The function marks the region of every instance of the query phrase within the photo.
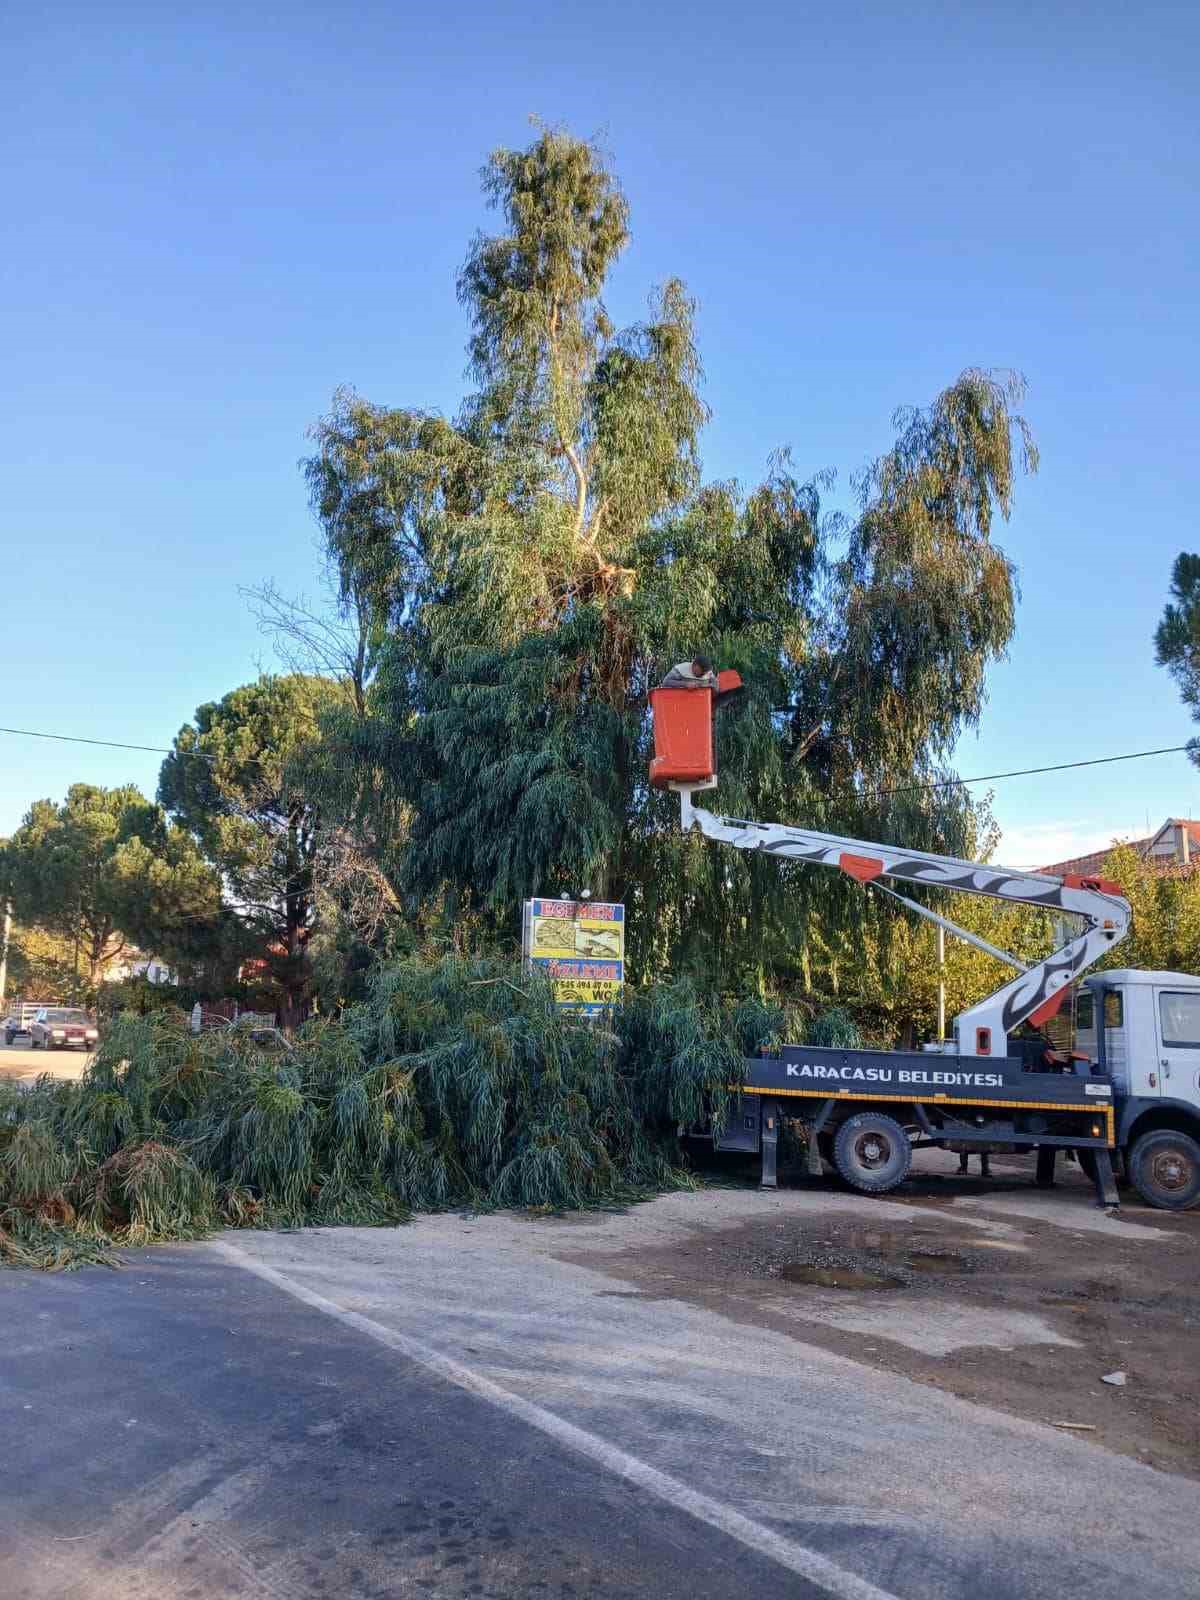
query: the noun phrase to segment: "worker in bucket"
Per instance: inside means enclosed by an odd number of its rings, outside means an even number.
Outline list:
[[[705,688],[717,690],[717,676],[709,659],[698,655],[691,660],[678,663],[672,667],[663,680],[661,688]]]

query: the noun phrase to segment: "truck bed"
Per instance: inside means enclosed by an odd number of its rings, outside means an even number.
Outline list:
[[[919,1052],[891,1052],[788,1045],[778,1056],[747,1058],[743,1093],[822,1100],[834,1097],[859,1100],[919,1103],[932,1106],[1004,1108],[1015,1110],[1085,1110],[1112,1122],[1113,1078],[1088,1069],[1088,1063],[1075,1063],[1084,1071],[1052,1072],[1030,1070],[1024,1057],[1012,1055],[1003,1058],[950,1056]],[[1108,1143],[1115,1143],[1115,1133],[1110,1127]]]
[[[725,1124],[714,1140],[718,1149],[762,1154],[763,1185],[774,1186],[779,1120],[796,1119],[807,1125],[808,1171],[816,1177],[823,1172],[822,1141],[855,1111],[881,1111],[908,1129],[913,1146],[994,1147],[1039,1151],[1039,1181],[1051,1181],[1056,1150],[1066,1148],[1089,1150],[1101,1204],[1117,1203],[1108,1151],[1117,1145],[1113,1079],[1081,1061],[1063,1072],[1035,1070],[1023,1055],[997,1058],[799,1046],[784,1046],[779,1054],[747,1058]]]

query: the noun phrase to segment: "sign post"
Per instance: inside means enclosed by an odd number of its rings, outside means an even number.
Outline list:
[[[587,1016],[596,1017],[619,1000],[624,982],[624,904],[536,898],[523,903],[523,953],[527,966],[547,972],[557,1004]]]

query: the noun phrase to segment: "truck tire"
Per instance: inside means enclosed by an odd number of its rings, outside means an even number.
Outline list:
[[[1146,1203],[1154,1208],[1180,1211],[1188,1209],[1200,1200],[1200,1144],[1189,1135],[1170,1129],[1157,1129],[1139,1137],[1128,1154],[1127,1163],[1132,1184]]]
[[[854,1115],[840,1126],[834,1142],[834,1164],[839,1174],[847,1184],[858,1191],[870,1194],[882,1194],[897,1187],[907,1175],[911,1164],[912,1151],[908,1137],[901,1125],[892,1118],[880,1113],[867,1112]]]

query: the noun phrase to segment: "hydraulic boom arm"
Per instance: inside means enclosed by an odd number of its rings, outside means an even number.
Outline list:
[[[1008,1033],[1029,1017],[1038,1022],[1060,990],[1126,935],[1131,911],[1118,886],[1103,879],[1073,875],[1061,877],[1003,868],[783,825],[722,817],[692,805],[694,792],[715,786],[712,777],[694,782],[669,782],[680,793],[682,826],[733,846],[838,869],[865,885],[874,885],[958,936],[1019,969],[1018,976],[1001,989],[962,1013],[954,1024],[959,1055],[1006,1055]],[[1081,919],[1081,930],[1045,959],[1031,967],[915,901],[880,883],[879,879],[934,886],[1047,909]]]

